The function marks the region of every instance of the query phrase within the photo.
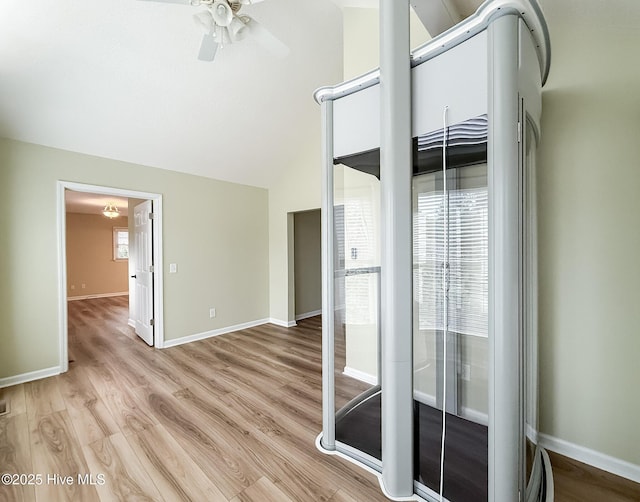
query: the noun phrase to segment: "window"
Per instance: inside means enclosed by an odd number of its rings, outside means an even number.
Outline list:
[[[465,335],[488,336],[488,208],[487,187],[449,190],[449,293],[448,324],[449,330]],[[443,226],[445,206],[442,192],[418,193],[418,206],[414,218],[414,255],[417,265],[414,269],[415,292],[419,306],[419,328],[440,330],[444,328],[442,295],[443,291],[444,235]]]
[[[120,227],[113,227],[113,258],[115,261],[122,260],[127,260],[129,257],[129,233],[128,228]]]

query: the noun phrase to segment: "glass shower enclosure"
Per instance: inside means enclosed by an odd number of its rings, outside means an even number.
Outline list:
[[[391,202],[412,205],[412,329],[406,332],[385,332],[381,320],[385,313],[381,284],[385,273],[381,234],[386,223],[381,204],[381,188],[385,182],[380,163],[380,74],[375,71],[335,87],[320,89],[315,95],[322,108],[325,153],[323,183],[323,427],[317,443],[321,450],[349,457],[378,473],[395,468],[385,455],[383,438],[407,438],[407,431],[397,430],[385,414],[384,400],[405,389],[383,386],[385,339],[405,336],[413,348],[411,446],[403,465],[412,465],[413,494],[430,501],[472,502],[493,501],[500,502],[552,500],[552,480],[547,455],[537,444],[537,328],[535,158],[541,111],[541,89],[549,69],[549,45],[546,26],[537,1],[523,0],[518,2],[488,1],[473,16],[412,53],[412,183],[401,200]],[[382,488],[390,498],[407,497],[408,493],[391,493],[381,480]]]

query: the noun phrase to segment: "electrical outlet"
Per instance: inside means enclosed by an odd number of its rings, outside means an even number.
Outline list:
[[[470,381],[471,377],[471,366],[468,364],[463,364],[462,367],[462,372],[461,376],[463,380],[468,381]]]
[[[209,314],[210,312],[210,318],[215,318],[216,316],[216,310],[215,308],[211,308]]]
[[[71,290],[75,290],[75,285],[71,285],[70,288]]]
[[[81,288],[84,289],[86,288],[86,284],[84,283],[82,283]]]

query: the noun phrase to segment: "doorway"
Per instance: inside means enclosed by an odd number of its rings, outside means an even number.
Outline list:
[[[321,298],[322,291],[321,286],[321,232],[320,209],[304,211],[293,213],[294,231],[294,305],[295,322],[321,314],[322,303]]]
[[[127,199],[144,199],[146,206],[137,204],[136,215],[132,207],[131,223],[128,227],[129,234],[144,243],[145,253],[153,257],[152,262],[148,260],[144,263],[145,267],[142,271],[138,265],[135,270],[128,270],[131,307],[130,324],[134,324],[138,334],[148,344],[161,349],[164,345],[163,317],[162,242],[162,194],[151,193],[76,183],[58,181],[58,256],[59,298],[59,345],[60,367],[62,372],[68,371],[68,312],[67,305],[71,284],[67,284],[67,235],[66,192],[71,191],[83,194],[95,194],[108,197]],[[143,330],[138,332],[135,312],[145,314]],[[143,288],[137,288],[138,270],[142,272]],[[114,256],[118,251],[114,237]],[[142,298],[136,298],[141,294],[146,296]],[[134,224],[138,218],[140,225]]]

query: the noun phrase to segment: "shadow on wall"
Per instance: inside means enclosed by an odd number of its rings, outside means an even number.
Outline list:
[[[0,280],[7,286],[16,283],[18,271],[14,265],[17,251],[15,239],[11,238],[15,235],[15,221],[12,217],[12,182],[7,160],[10,153],[6,143],[0,138],[0,227],[2,234],[2,240],[0,246]],[[11,375],[10,362],[4,359],[4,354],[16,354],[16,340],[18,335],[15,330],[15,322],[13,317],[17,311],[14,298],[10,287],[0,287],[0,317],[2,321],[0,325],[0,367],[0,378]]]

